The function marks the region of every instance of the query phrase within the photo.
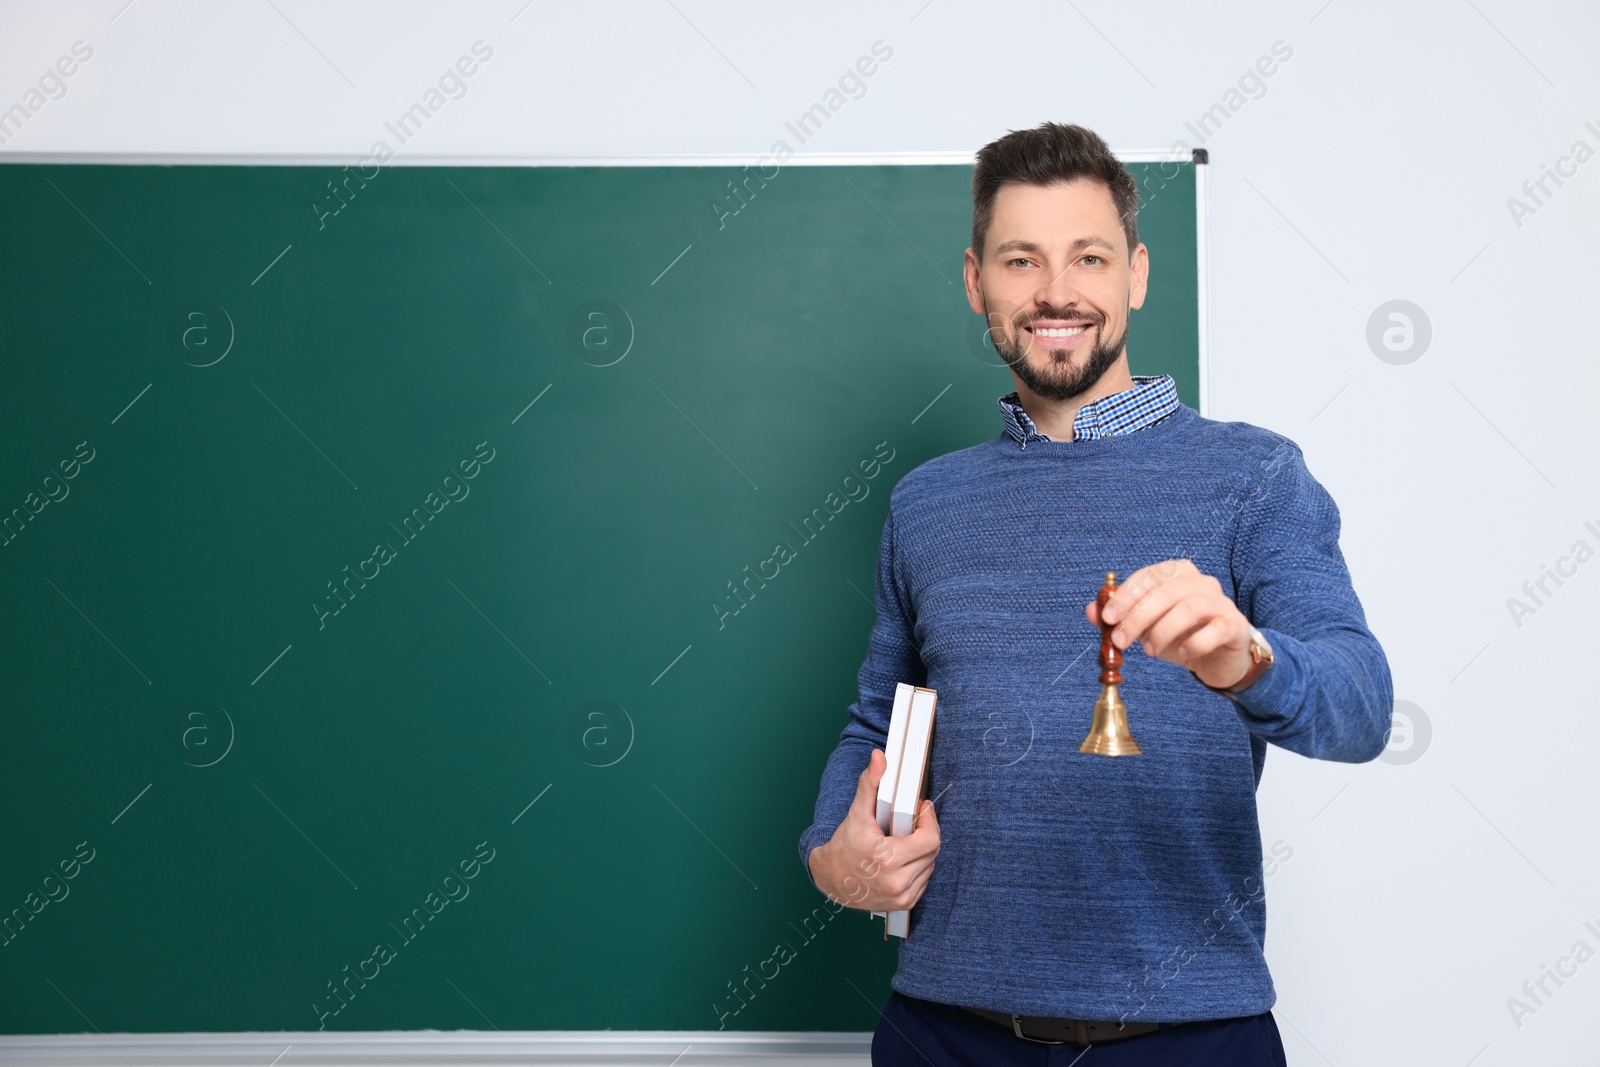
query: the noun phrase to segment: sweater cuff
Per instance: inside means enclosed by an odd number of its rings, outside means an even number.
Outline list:
[[[823,832],[820,828],[814,827],[802,834],[799,844],[800,856],[802,865],[812,886],[820,892],[820,888],[816,884],[809,865],[810,852],[815,848],[827,842],[832,837],[832,832]]]
[[[1264,627],[1257,627],[1273,649],[1273,664],[1245,690],[1234,695],[1234,703],[1246,725],[1287,722],[1293,719],[1306,698],[1306,678],[1301,641],[1286,634]]]

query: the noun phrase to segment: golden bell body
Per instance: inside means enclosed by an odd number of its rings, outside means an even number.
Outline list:
[[[1082,753],[1110,756],[1137,755],[1143,752],[1132,736],[1128,725],[1126,708],[1117,689],[1122,680],[1120,668],[1123,661],[1122,653],[1111,640],[1113,626],[1102,624],[1101,646],[1099,656],[1101,693],[1094,706],[1091,729],[1078,750]],[[1108,572],[1096,602],[1102,618],[1108,600],[1117,587],[1115,572]]]
[[[1130,732],[1127,719],[1126,708],[1120,697],[1117,684],[1105,684],[1094,706],[1092,725],[1089,733],[1079,748],[1079,752],[1108,756],[1135,755],[1143,752]]]

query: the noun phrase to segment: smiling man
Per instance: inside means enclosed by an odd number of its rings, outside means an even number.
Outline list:
[[[1290,439],[1247,423],[1212,421],[1179,401],[1171,376],[1129,373],[1129,318],[1144,303],[1151,257],[1138,239],[1136,182],[1098,136],[1082,127],[1050,123],[1004,136],[979,151],[973,178],[973,232],[964,267],[967,296],[1009,366],[1017,390],[998,399],[1002,428],[991,440],[924,462],[894,486],[879,551],[874,622],[849,719],[823,772],[813,823],[800,837],[800,857],[816,887],[860,911],[911,910],[911,926],[873,1042],[873,1064],[1067,1064],[1090,1049],[1085,1066],[1182,1065],[1283,1066],[1286,1060],[1271,1009],[1277,998],[1265,959],[1264,859],[1255,799],[1269,742],[1310,758],[1362,763],[1384,750],[1393,707],[1386,655],[1368,628],[1339,546],[1339,511]],[[902,681],[939,690],[930,790],[910,835],[886,839],[874,818],[894,689]],[[1123,578],[1105,611],[1119,649],[1143,648],[1125,664],[1123,694],[1142,755],[1111,759],[1079,752],[1097,695],[1098,591],[1108,570]],[[1274,864],[1293,857],[1293,844],[1276,843]]]

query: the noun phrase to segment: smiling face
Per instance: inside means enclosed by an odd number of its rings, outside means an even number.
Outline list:
[[[987,315],[991,339],[1022,387],[1049,400],[1070,400],[1090,390],[1124,354],[1131,310],[1143,306],[1148,274],[1148,255],[1142,242],[1130,252],[1109,190],[1096,180],[1080,179],[1046,186],[1009,182],[997,190],[984,250],[967,249],[964,272],[969,302],[974,312]]]

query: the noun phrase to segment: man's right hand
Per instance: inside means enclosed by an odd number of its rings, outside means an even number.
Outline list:
[[[933,870],[940,843],[938,821],[932,800],[922,800],[910,835],[897,837],[885,835],[877,823],[876,810],[878,787],[887,765],[883,749],[873,748],[868,765],[859,778],[857,791],[847,814],[829,841],[812,849],[807,859],[815,884],[830,897],[850,907],[867,911],[909,911],[923,894]]]

